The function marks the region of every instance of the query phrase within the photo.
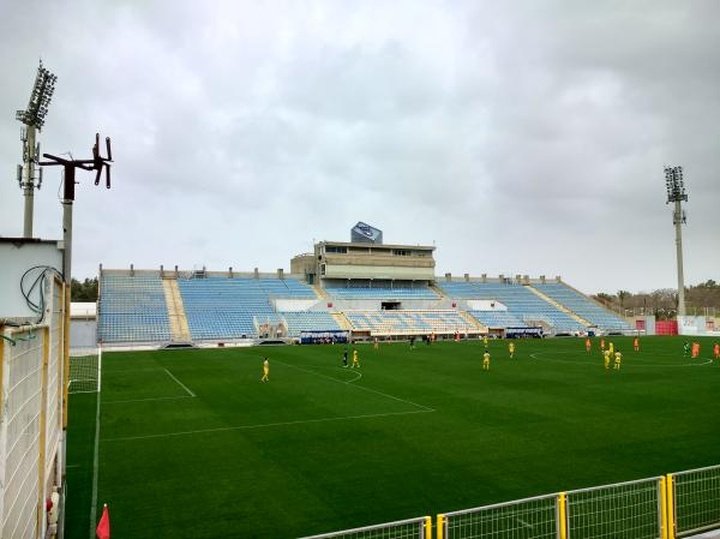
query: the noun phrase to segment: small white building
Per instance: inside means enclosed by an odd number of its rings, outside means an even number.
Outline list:
[[[94,302],[72,302],[70,312],[70,344],[71,354],[76,355],[90,350],[94,351],[97,347],[97,304]]]

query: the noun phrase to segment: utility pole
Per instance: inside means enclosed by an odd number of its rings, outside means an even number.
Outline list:
[[[66,284],[70,287],[71,281],[72,238],[73,224],[73,205],[75,198],[75,172],[77,168],[96,171],[95,185],[99,184],[103,169],[106,173],[106,188],[110,190],[110,165],[112,161],[111,144],[109,136],[105,140],[106,144],[107,158],[100,157],[99,147],[99,134],[96,134],[96,139],[92,151],[93,155],[92,159],[67,159],[46,153],[42,156],[50,161],[39,162],[39,166],[51,166],[62,165],[64,172],[64,182],[62,203],[63,207],[63,232],[64,252],[63,273]]]
[[[65,284],[64,289],[64,323],[66,328],[70,327],[71,285],[73,218],[73,205],[75,198],[75,172],[77,168],[96,171],[95,185],[99,184],[103,169],[106,173],[106,188],[110,189],[110,164],[112,160],[110,138],[106,137],[107,158],[101,157],[99,147],[99,134],[96,134],[95,141],[92,151],[92,159],[81,160],[64,158],[45,153],[43,157],[49,161],[39,162],[39,166],[63,166],[64,174],[63,196],[62,200],[63,210],[63,279]],[[63,345],[63,353],[65,369],[65,380],[69,380],[70,350],[70,332],[66,330]],[[64,424],[61,450],[62,476],[59,482],[64,483],[65,464],[67,460],[67,424]],[[63,395],[63,402],[64,411],[63,417],[67,418],[67,395]]]

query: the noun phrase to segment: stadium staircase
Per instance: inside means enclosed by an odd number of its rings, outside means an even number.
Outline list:
[[[319,298],[323,298],[322,299],[327,301],[331,300],[330,296],[328,295],[326,291],[319,286],[317,285],[312,285],[311,287]]]
[[[176,279],[165,278],[163,281],[163,286],[168,312],[168,317],[170,329],[171,341],[175,343],[188,343],[192,342],[190,331],[185,313],[182,297]]]
[[[458,314],[469,324],[483,334],[488,332],[488,327],[484,325],[469,313],[465,311],[458,311]]]
[[[439,287],[435,284],[431,282],[428,286],[429,289],[436,294],[441,298],[445,299],[449,299],[449,296]]]
[[[353,327],[351,323],[348,319],[343,312],[332,312],[331,314],[333,318],[337,323],[340,328],[345,331],[352,331]]]
[[[545,301],[552,305],[559,310],[563,312],[572,318],[580,324],[584,325],[586,328],[592,325],[591,323],[578,315],[574,312],[552,298],[540,291],[530,285],[526,285],[526,288]]]

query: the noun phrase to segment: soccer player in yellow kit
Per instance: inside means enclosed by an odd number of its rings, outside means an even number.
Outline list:
[[[508,348],[510,359],[512,359],[514,358],[515,346],[514,342],[510,342],[508,345]]]
[[[483,355],[483,370],[489,370],[490,368],[490,362],[491,356],[490,358],[490,353],[486,350]]]
[[[604,366],[606,370],[609,369],[611,359],[611,355],[609,349],[603,352]]]
[[[353,349],[352,363],[351,368],[356,368],[354,367],[360,368],[360,366],[357,349]]]
[[[611,357],[614,357],[615,350],[614,343],[612,342],[610,342],[608,346],[608,349],[610,353]]]
[[[622,355],[619,349],[618,350],[614,355],[614,369],[616,370],[620,370],[622,358]]]
[[[263,366],[263,375],[261,379],[261,382],[269,382],[269,374],[270,370],[269,361],[267,357],[264,357]]]

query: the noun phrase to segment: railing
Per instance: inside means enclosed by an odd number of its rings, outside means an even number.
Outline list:
[[[553,494],[470,509],[440,514],[437,518],[437,539],[447,539],[511,539],[525,537],[554,539],[558,537],[558,496]]]
[[[616,539],[622,537],[637,539],[653,539],[663,537],[664,521],[663,514],[665,482],[662,476],[648,479],[570,491],[566,494],[567,538],[577,537],[603,539]]]
[[[714,529],[720,529],[720,466],[713,466],[644,479],[545,495],[462,510],[438,514],[435,525],[436,539],[675,539]],[[309,537],[304,539],[338,538],[355,539],[431,539],[433,525],[430,516],[370,526]]]
[[[670,474],[669,479],[669,486],[672,491],[675,512],[674,517],[678,537],[683,537],[710,529],[720,527],[720,466],[709,467]]]
[[[327,539],[331,538],[354,539],[431,539],[432,535],[432,519],[428,516],[410,519],[370,526],[362,527],[324,534],[305,537],[304,539]]]

